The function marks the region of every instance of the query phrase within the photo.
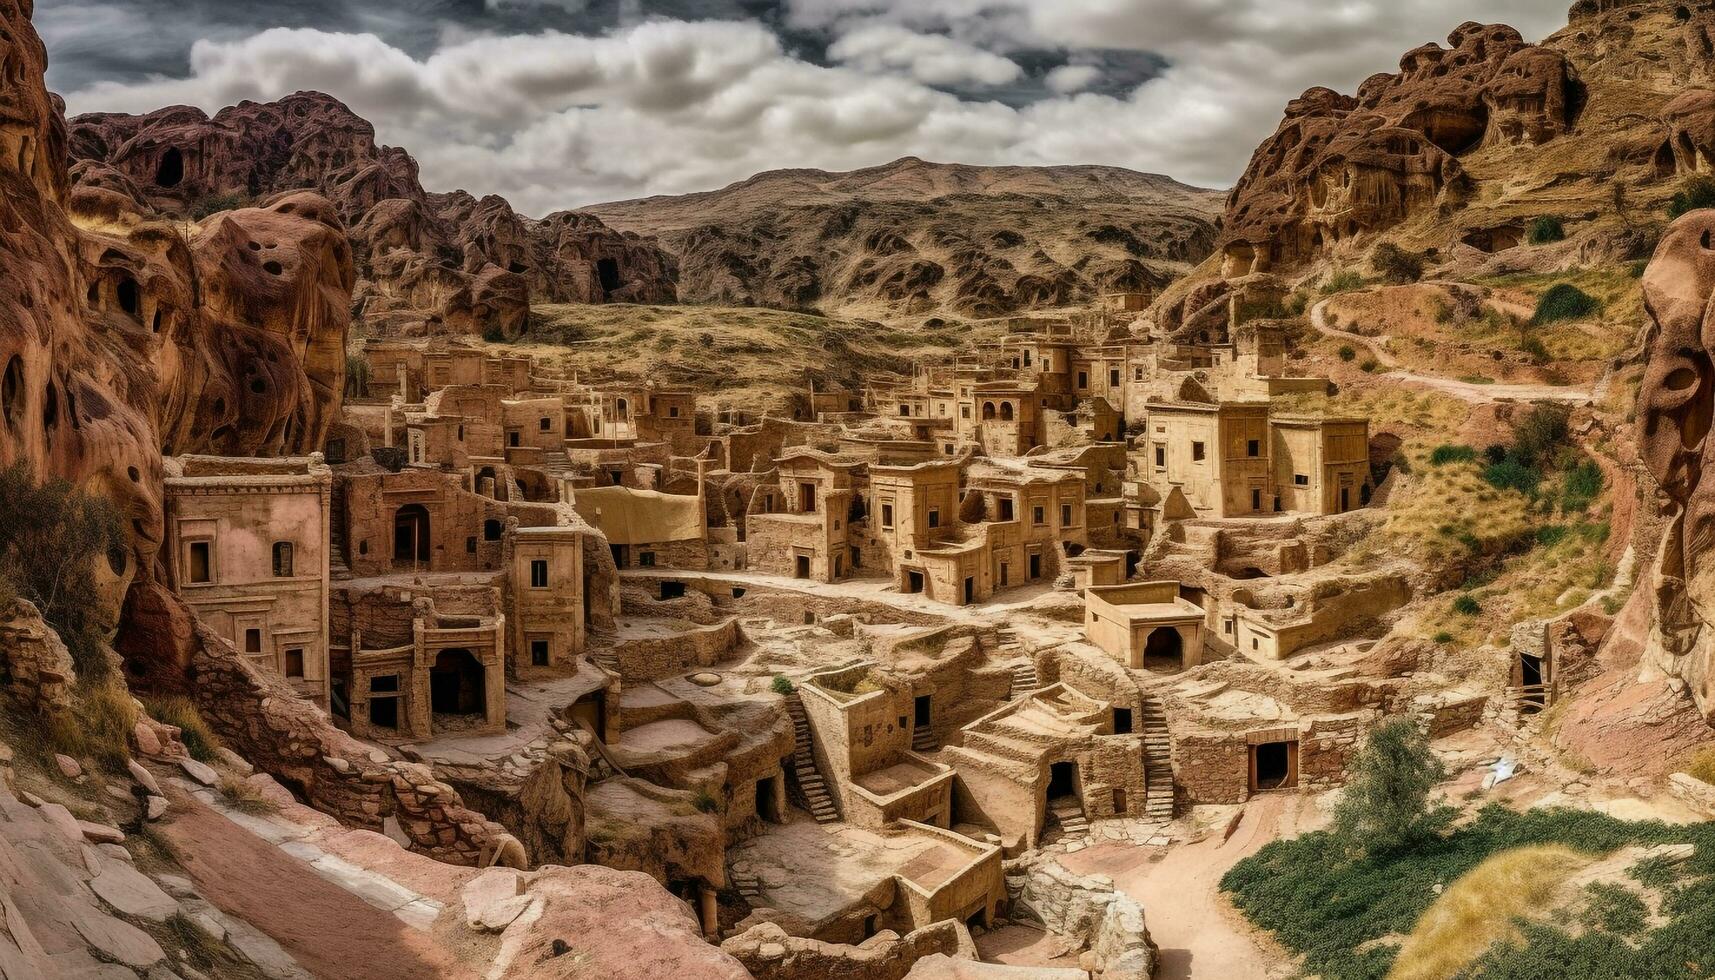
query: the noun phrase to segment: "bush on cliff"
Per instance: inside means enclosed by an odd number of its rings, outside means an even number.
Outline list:
[[[112,624],[101,622],[98,613],[106,605],[94,579],[95,561],[106,560],[118,575],[130,559],[127,542],[116,512],[107,499],[87,494],[59,478],[37,485],[23,463],[0,470],[0,591],[29,600],[66,645],[82,680],[101,680],[112,670],[104,650],[104,634]]]

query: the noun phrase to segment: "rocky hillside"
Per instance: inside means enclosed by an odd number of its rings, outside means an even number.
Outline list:
[[[871,314],[936,310],[981,317],[1082,302],[1103,291],[1157,289],[1208,254],[1214,243],[1219,195],[1162,177],[1111,167],[983,167],[939,164],[906,158],[884,166],[844,173],[803,170],[770,171],[717,191],[599,205],[585,210],[618,229],[655,236],[679,258],[681,298],[687,301],[832,310],[859,309]]]
[[[1519,272],[1546,272],[1647,258],[1666,224],[1666,205],[1690,175],[1709,172],[1715,142],[1715,12],[1709,5],[1646,0],[1581,0],[1569,11],[1570,26],[1534,45],[1506,25],[1461,24],[1442,45],[1429,43],[1404,54],[1398,72],[1374,75],[1351,96],[1316,87],[1289,103],[1278,130],[1260,145],[1228,198],[1216,256],[1168,292],[1155,310],[1157,323],[1173,331],[1212,311],[1240,282],[1293,285],[1335,270],[1369,271],[1373,247],[1387,241],[1423,255],[1430,277],[1470,279]]]
[[[305,91],[268,104],[245,102],[209,117],[195,107],[168,107],[146,115],[88,114],[72,120],[69,145],[75,182],[115,212],[135,204],[191,219],[291,190],[314,189],[332,201],[334,214],[349,229],[357,270],[356,309],[375,332],[405,334],[452,332],[512,336],[522,331],[531,303],[671,302],[675,296],[672,260],[646,239],[615,231],[589,215],[561,211],[536,221],[519,215],[500,197],[475,198],[463,192],[429,193],[420,185],[417,164],[404,149],[376,145],[373,126],[327,95]]]

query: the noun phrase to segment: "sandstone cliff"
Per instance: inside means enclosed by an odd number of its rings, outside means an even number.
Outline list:
[[[831,310],[858,309],[878,315],[940,310],[981,317],[1084,302],[1101,292],[1155,290],[1207,255],[1214,242],[1218,193],[1185,186],[1168,178],[1109,167],[982,167],[938,164],[908,157],[884,166],[843,173],[802,170],[770,171],[717,191],[598,205],[585,210],[616,227],[656,236],[679,257],[681,297],[689,301]]]
[[[588,215],[560,212],[537,221],[517,214],[501,197],[427,193],[419,181],[417,164],[405,150],[376,144],[373,127],[330,96],[304,91],[271,103],[244,102],[209,116],[194,107],[169,107],[142,116],[102,113],[83,115],[71,121],[69,140],[75,181],[114,208],[126,200],[173,215],[194,217],[303,187],[317,190],[332,202],[331,212],[349,229],[357,271],[356,310],[378,334],[470,333],[515,336],[523,329],[531,303],[671,302],[675,297],[673,261],[646,239],[614,231]]]

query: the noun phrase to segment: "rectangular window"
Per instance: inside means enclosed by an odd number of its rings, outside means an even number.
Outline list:
[[[892,529],[894,526],[893,505],[889,504],[883,504],[881,508],[881,524],[884,529]]]
[[[304,678],[304,651],[300,648],[290,648],[285,651],[284,673],[287,678]]]
[[[1260,440],[1247,440],[1247,446],[1246,451],[1248,457],[1255,458],[1260,456]]]
[[[550,431],[552,427],[551,418],[544,417],[539,419],[539,431]]]
[[[969,405],[961,405],[961,418],[968,419],[971,417],[971,410]]]
[[[817,484],[810,482],[800,483],[801,497],[801,510],[805,513],[814,513],[816,509],[816,496]]]
[[[1144,380],[1144,375],[1143,368],[1139,367],[1134,369],[1134,380],[1140,382]]]
[[[1045,524],[1045,509],[1041,506],[1035,506],[1032,510],[1032,525],[1041,526]]]
[[[1194,461],[1203,461],[1206,457],[1205,444],[1201,441],[1192,443],[1192,453]]]
[[[613,485],[618,486],[623,485],[623,472],[619,470],[610,471],[610,478]]]
[[[640,553],[638,560],[639,567],[654,567],[656,558],[655,553],[646,551]]]
[[[1073,522],[1073,509],[1071,505],[1061,505],[1061,523],[1062,527],[1072,526]]]
[[[548,560],[540,559],[535,559],[530,561],[530,587],[539,589],[548,587]]]
[[[931,508],[928,513],[928,527],[936,529],[939,525],[939,513],[937,508]]]
[[[1088,387],[1087,372],[1081,371],[1077,373],[1077,387],[1080,389],[1084,389]]]
[[[1165,467],[1166,463],[1164,446],[1155,446],[1155,465],[1158,467]]]
[[[519,447],[521,444],[521,433],[516,431],[508,432],[508,445],[511,447]]]
[[[1308,474],[1294,474],[1293,480],[1296,486],[1308,486],[1310,482]]]
[[[399,691],[399,677],[396,673],[392,675],[379,675],[371,678],[369,689],[372,693],[393,693]]]
[[[202,541],[189,543],[189,558],[188,581],[192,583],[208,583],[212,581],[211,546],[210,542]]]
[[[1251,494],[1251,506],[1253,511],[1260,511],[1262,508],[1262,493],[1260,489],[1252,489]]]
[[[1120,371],[1117,369],[1111,369],[1109,376],[1109,382],[1111,386],[1116,387],[1120,386]]]
[[[260,628],[246,628],[244,635],[244,652],[250,654],[262,653],[262,634]]]
[[[1004,497],[999,499],[999,519],[1002,521],[1010,521],[1014,519],[1014,502],[1012,498],[1008,497]]]
[[[675,418],[679,417],[679,407],[675,405],[673,406],[669,406],[669,418]]]
[[[293,545],[289,542],[276,542],[273,547],[273,576],[278,577],[291,577],[293,573]]]
[[[531,663],[535,666],[546,666],[549,662],[549,641],[545,639],[532,639],[530,645]]]

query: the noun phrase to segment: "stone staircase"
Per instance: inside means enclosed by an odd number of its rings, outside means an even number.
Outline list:
[[[1020,663],[1016,663],[1011,666],[1012,680],[1008,700],[1017,700],[1029,692],[1042,687],[1034,661],[1027,659]]]
[[[1142,737],[1146,786],[1145,812],[1149,817],[1170,821],[1175,815],[1175,798],[1171,754],[1171,741],[1163,706],[1158,698],[1148,695],[1142,695],[1137,727]]]
[[[1089,828],[1088,822],[1081,804],[1075,797],[1063,797],[1058,799],[1049,801],[1048,810],[1060,827],[1063,837],[1081,839],[1088,836]]]
[[[351,579],[352,575],[346,553],[347,521],[344,487],[335,485],[330,497],[329,526],[330,530],[329,553],[330,578],[337,580]]]
[[[741,871],[729,864],[727,875],[729,885],[745,899],[752,902],[761,898],[763,890],[762,881],[755,875],[746,871]]]
[[[542,455],[542,462],[544,470],[550,474],[563,474],[571,471],[572,465],[569,457],[564,448],[545,450]]]
[[[795,748],[791,760],[790,781],[796,788],[805,806],[818,823],[831,823],[839,820],[839,813],[815,761],[808,722],[799,694],[795,691],[783,697],[794,727]]]
[[[614,674],[620,674],[620,667],[617,655],[610,652],[588,654],[588,659],[593,663]]]
[[[912,748],[914,752],[925,753],[938,751],[939,744],[931,727],[927,725],[918,725],[913,730]]]

